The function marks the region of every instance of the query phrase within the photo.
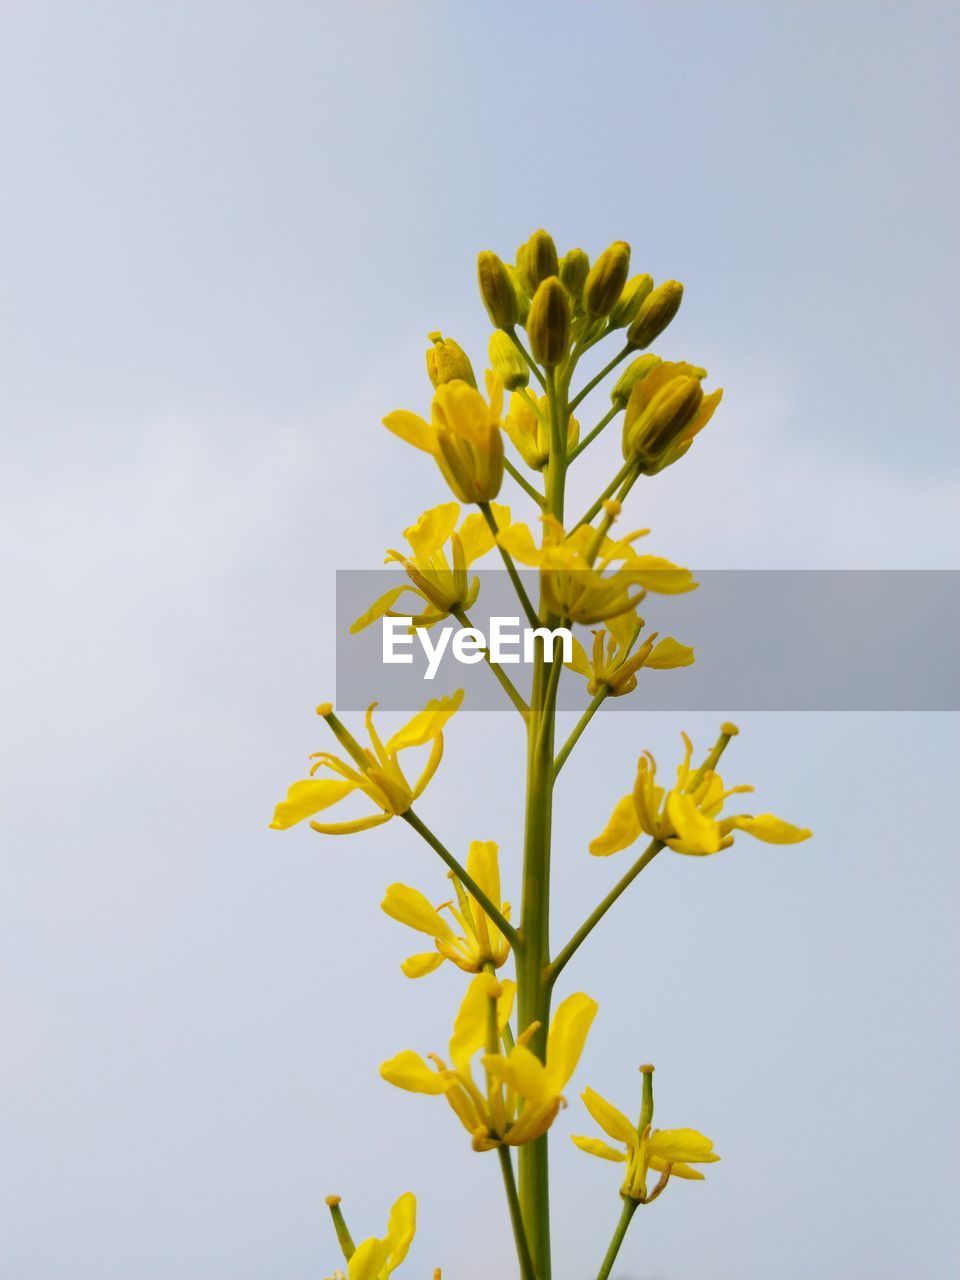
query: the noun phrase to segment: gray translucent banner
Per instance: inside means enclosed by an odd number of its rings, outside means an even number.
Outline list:
[[[640,639],[655,631],[694,647],[695,664],[672,670],[639,670],[637,690],[627,696],[607,699],[603,709],[734,711],[761,710],[960,711],[960,675],[955,655],[960,625],[960,571],[738,571],[697,572],[698,589],[681,595],[649,594],[638,607],[646,625]],[[337,571],[336,589],[336,704],[340,710],[360,710],[376,699],[384,709],[416,710],[429,699],[464,688],[469,710],[508,710],[506,695],[483,660],[469,666],[455,659],[452,641],[461,624],[449,617],[429,629],[430,644],[435,647],[443,626],[452,629],[433,679],[424,679],[429,663],[418,635],[396,645],[395,652],[411,655],[410,664],[385,663],[382,622],[377,620],[355,635],[349,628],[383,594],[407,580],[401,569]],[[469,609],[469,621],[489,638],[491,617],[516,618],[515,632],[527,626],[508,576],[503,570],[481,570],[479,599]],[[561,710],[582,710],[589,698],[583,676],[564,670],[557,700]],[[522,696],[528,696],[532,667],[522,661],[502,666]],[[409,592],[393,606],[411,615],[424,606]],[[538,574],[532,569],[521,574],[530,597],[538,598]],[[572,629],[589,655],[593,649],[591,626]]]

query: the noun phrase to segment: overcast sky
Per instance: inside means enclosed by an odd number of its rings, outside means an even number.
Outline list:
[[[477,249],[513,250],[538,225],[594,254],[616,237],[632,242],[636,269],[686,281],[684,308],[657,350],[706,365],[727,398],[696,450],[637,498],[632,523],[653,526],[649,549],[701,568],[958,568],[956,149],[958,9],[945,3],[332,4],[0,2],[2,433],[3,623],[2,1163],[4,1280],[311,1280],[337,1265],[322,1196],[339,1190],[358,1237],[382,1230],[390,1201],[409,1187],[421,1198],[421,1232],[403,1275],[475,1280],[510,1274],[507,1226],[494,1159],[476,1155],[442,1103],[395,1093],[377,1078],[379,1060],[404,1047],[444,1050],[461,981],[445,971],[413,986],[398,973],[409,940],[377,907],[386,884],[400,877],[442,898],[442,870],[400,823],[344,842],[266,830],[273,805],[324,738],[312,707],[333,692],[333,571],[376,566],[403,526],[446,495],[433,467],[378,426],[386,410],[429,404],[422,357],[429,329],[449,331],[482,363],[488,327],[473,284]],[[658,1064],[658,1122],[704,1129],[724,1157],[702,1184],[678,1184],[638,1218],[616,1274],[640,1280],[951,1280],[956,1274],[957,1019],[956,715],[748,714],[727,761],[730,780],[756,783],[762,807],[814,828],[815,841],[782,850],[745,841],[715,859],[659,858],[567,972],[602,1008],[555,1138],[557,1280],[594,1275],[619,1211],[616,1170],[575,1152],[567,1136],[586,1127],[576,1092],[587,1083],[634,1111],[640,1061]],[[647,746],[672,769],[682,728],[707,745],[719,716],[645,714],[600,720],[563,775],[554,934],[562,940],[623,868],[585,853]],[[474,838],[498,839],[517,896],[521,741],[515,716],[463,713],[451,726],[443,769],[422,803],[423,815],[455,851]],[[585,503],[617,467],[613,439],[587,453],[572,501]]]

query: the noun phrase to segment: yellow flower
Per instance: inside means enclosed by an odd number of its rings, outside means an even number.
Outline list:
[[[548,1032],[545,1064],[526,1046],[539,1025],[531,1024],[506,1054],[498,1051],[483,1054],[484,1089],[476,1084],[471,1062],[480,1049],[494,1039],[501,1045],[515,996],[515,983],[497,980],[486,971],[473,978],[457,1015],[449,1048],[450,1066],[435,1055],[430,1055],[432,1066],[414,1051],[404,1051],[380,1066],[381,1076],[391,1084],[411,1092],[444,1097],[471,1137],[474,1150],[487,1151],[502,1145],[517,1146],[534,1140],[547,1131],[564,1101],[562,1092],[576,1067],[598,1006],[583,993],[573,994],[559,1005]],[[495,1009],[496,1026],[491,1026]]]
[[[450,696],[432,700],[384,744],[377,733],[373,721],[374,702],[368,709],[365,722],[372,747],[362,749],[346,731],[334,715],[329,703],[316,708],[350,752],[353,764],[327,752],[313,753],[309,778],[292,783],[283,802],[277,805],[270,827],[284,830],[337,803],[353,791],[361,791],[370,798],[380,811],[372,816],[333,824],[311,823],[313,829],[324,834],[348,834],[376,827],[407,811],[424,790],[439,766],[443,752],[443,728],[462,703],[463,690]],[[415,785],[408,782],[398,760],[399,752],[430,743],[431,750],[426,764]],[[317,779],[313,776],[319,768],[328,768],[337,777]]]
[[[348,1261],[347,1280],[386,1280],[406,1258],[416,1230],[416,1197],[408,1191],[396,1201],[390,1212],[386,1236],[382,1238],[370,1237],[360,1243]]]
[[[549,610],[563,619],[588,625],[629,613],[651,591],[663,594],[675,594],[691,590],[696,586],[690,571],[660,557],[638,554],[631,544],[649,530],[639,530],[615,541],[602,535],[596,548],[596,558],[591,562],[599,531],[588,525],[581,525],[567,536],[557,520],[549,515],[543,517],[543,544],[538,548],[527,524],[515,523],[500,531],[497,542],[516,560],[540,569],[543,594]]]
[[[592,657],[588,656],[580,642],[574,637],[572,661],[567,665],[587,680],[587,692],[594,696],[605,688],[610,696],[617,697],[630,693],[637,685],[637,672],[640,668],[665,669],[691,665],[694,660],[694,650],[671,637],[658,640],[658,633],[652,633],[631,657],[631,652],[645,624],[634,609],[610,619],[603,629],[595,630]]]
[[[661,1193],[671,1176],[701,1181],[705,1176],[691,1165],[716,1162],[721,1158],[714,1152],[711,1140],[694,1129],[652,1130],[652,1067],[644,1067],[644,1103],[639,1124],[635,1126],[623,1113],[589,1087],[581,1095],[587,1109],[606,1134],[625,1147],[622,1151],[597,1138],[574,1135],[571,1140],[582,1150],[600,1158],[628,1165],[620,1193],[623,1197],[645,1203],[652,1201]],[[648,1193],[647,1174],[651,1170],[661,1175],[655,1189]]]
[[[546,397],[528,397],[515,393],[510,397],[509,410],[503,424],[504,429],[526,464],[534,470],[541,471],[549,461],[550,441],[549,408]],[[571,415],[568,422],[567,441],[567,451],[572,450],[579,440],[579,422]],[[536,408],[530,401],[535,400]]]
[[[678,853],[700,855],[712,854],[733,844],[735,831],[742,831],[768,843],[781,844],[797,843],[810,837],[811,831],[790,824],[771,814],[720,816],[725,801],[731,795],[752,792],[753,786],[739,785],[725,790],[722,778],[710,767],[691,770],[692,743],[684,733],[685,755],[677,771],[677,783],[668,791],[656,784],[656,763],[649,751],[640,756],[634,790],[619,800],[603,832],[590,843],[591,854],[605,856],[629,847],[644,833],[661,841]],[[724,726],[721,743],[737,732],[734,726]]]
[[[488,397],[487,401],[476,388],[461,380],[446,382],[437,388],[432,403],[430,423],[410,411],[396,410],[382,420],[387,428],[402,439],[433,456],[454,495],[463,503],[481,503],[494,499],[499,492],[503,474],[503,448],[500,429],[503,389],[498,377],[490,370],[485,374]]]
[[[682,362],[661,362],[633,387],[627,404],[623,430],[623,452],[625,458],[635,454],[644,461],[644,470],[649,474],[655,474],[679,459],[690,447],[694,438],[709,422],[722,398],[722,388],[705,397],[701,385],[707,370]]]
[[[456,526],[460,511],[459,503],[451,502],[426,510],[415,524],[403,531],[413,553],[410,557],[397,550],[389,550],[385,563],[397,562],[404,568],[413,585],[402,585],[383,594],[349,629],[354,635],[381,617],[412,616],[412,626],[428,627],[445,617],[454,609],[467,609],[476,601],[480,586],[478,578],[469,579],[467,569],[494,546],[494,537],[484,517],[478,513],[468,514],[457,531]],[[414,593],[425,605],[417,614],[394,608],[399,598],[408,592]],[[491,509],[498,526],[510,523],[510,509],[493,503]],[[449,541],[449,557],[444,548]]]
[[[400,966],[407,977],[418,978],[432,972],[448,960],[465,972],[477,974],[488,964],[500,968],[509,956],[509,943],[472,894],[467,892],[455,875],[449,872],[457,897],[457,904],[446,902],[436,909],[420,891],[400,883],[389,885],[381,907],[387,915],[434,940],[436,951],[412,955]],[[467,873],[509,922],[511,904],[502,902],[497,843],[474,841],[470,844],[466,866]],[[459,936],[441,914],[446,909],[461,930]]]

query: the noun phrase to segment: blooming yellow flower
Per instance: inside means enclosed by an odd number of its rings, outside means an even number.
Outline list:
[[[534,470],[542,471],[549,460],[550,448],[550,424],[547,397],[534,398],[515,393],[510,398],[508,413],[503,424],[504,429],[526,464]],[[568,422],[567,441],[567,451],[573,450],[579,439],[579,422],[571,415]]]
[[[636,455],[644,461],[644,469],[649,475],[659,472],[683,456],[690,447],[694,438],[709,422],[722,399],[723,391],[719,389],[705,396],[701,384],[707,370],[682,362],[661,362],[634,386],[627,404],[623,430],[623,453],[625,458]]]
[[[330,704],[323,704],[317,709],[351,753],[353,764],[327,752],[313,753],[309,778],[292,783],[283,802],[276,806],[271,828],[284,830],[337,803],[353,791],[361,791],[373,801],[380,811],[372,816],[331,824],[311,822],[311,827],[322,834],[348,834],[376,827],[407,811],[424,790],[439,766],[443,752],[443,728],[462,703],[463,690],[450,696],[432,700],[384,744],[374,728],[373,712],[377,704],[372,703],[366,714],[366,726],[371,742],[371,748],[360,748],[346,732],[334,715]],[[431,748],[426,764],[415,785],[409,783],[398,761],[399,752],[428,744]],[[317,779],[313,776],[319,768],[327,768],[338,777]]]
[[[781,844],[797,843],[810,837],[810,830],[797,827],[771,814],[719,816],[725,801],[731,795],[752,792],[753,786],[739,785],[725,790],[722,778],[711,768],[691,769],[692,743],[684,733],[685,755],[677,771],[677,783],[669,791],[656,784],[656,763],[649,751],[640,756],[634,790],[618,801],[605,829],[589,846],[591,854],[605,856],[629,847],[644,833],[659,840],[677,852],[692,855],[712,854],[733,844],[733,832],[739,830],[768,843]]]
[[[573,638],[573,657],[568,666],[587,680],[587,691],[593,696],[605,688],[610,696],[617,697],[630,693],[637,685],[637,671],[643,667],[665,669],[691,665],[694,660],[694,650],[671,637],[658,640],[658,633],[652,633],[635,652],[631,653],[645,624],[634,610],[610,618],[603,629],[595,630],[591,658],[577,639]]]
[[[452,871],[449,875],[455,887],[458,903],[446,902],[436,909],[418,889],[398,883],[389,886],[381,906],[387,915],[434,940],[436,951],[416,954],[403,961],[402,970],[407,977],[418,978],[432,972],[448,960],[465,972],[477,974],[488,964],[500,968],[509,956],[509,943],[472,894],[467,892]],[[509,921],[511,904],[502,902],[497,843],[474,841],[470,845],[466,865],[466,872]],[[460,931],[459,935],[439,912],[447,909]]]
[[[631,544],[649,530],[639,530],[614,541],[604,535],[598,539],[599,531],[588,525],[581,525],[567,536],[554,516],[543,516],[543,543],[537,547],[529,527],[522,523],[513,523],[498,533],[498,542],[516,561],[540,568],[542,591],[549,610],[563,619],[588,625],[630,613],[650,590],[663,594],[675,594],[692,590],[696,585],[689,570],[660,557],[638,554]]]
[[[534,1140],[547,1131],[564,1101],[562,1092],[576,1067],[598,1005],[584,993],[573,994],[559,1005],[548,1032],[545,1064],[526,1046],[539,1024],[530,1025],[507,1053],[487,1052],[482,1059],[486,1086],[481,1090],[473,1076],[472,1061],[477,1052],[494,1037],[500,1045],[512,1008],[516,985],[485,972],[473,978],[457,1015],[449,1048],[450,1066],[435,1055],[430,1055],[432,1066],[414,1051],[404,1051],[380,1066],[381,1076],[391,1084],[411,1092],[444,1097],[471,1137],[474,1150],[487,1151],[502,1145],[518,1146]],[[495,1002],[496,1027],[490,1027]]]
[[[382,420],[387,428],[402,439],[433,456],[453,493],[463,503],[478,503],[490,501],[498,495],[503,475],[503,449],[500,427],[503,392],[502,384],[491,370],[485,374],[488,399],[465,381],[455,380],[444,383],[437,388],[432,402],[430,423],[410,411],[396,410]]]
[[[474,603],[479,592],[479,578],[468,578],[467,569],[494,546],[494,537],[484,517],[476,512],[468,514],[457,531],[456,526],[461,507],[457,502],[450,502],[424,511],[415,524],[404,530],[404,535],[411,547],[412,557],[394,549],[388,552],[385,563],[397,562],[404,568],[411,582],[386,592],[352,624],[350,631],[354,635],[382,616],[410,616],[414,627],[428,627],[447,616],[453,609],[467,609]],[[424,607],[418,612],[393,608],[407,591],[418,597]],[[510,509],[498,504],[491,504],[492,513],[498,526],[510,523]],[[444,549],[449,542],[449,556]]]
[[[647,1084],[652,1074],[652,1067],[645,1067],[645,1105],[638,1125],[634,1125],[623,1113],[589,1087],[581,1095],[587,1109],[606,1134],[625,1147],[622,1151],[597,1138],[574,1135],[571,1140],[586,1153],[614,1162],[626,1163],[627,1167],[620,1193],[623,1197],[645,1203],[659,1195],[671,1176],[692,1180],[703,1180],[704,1175],[691,1165],[716,1162],[721,1158],[714,1152],[712,1140],[693,1129],[656,1130],[651,1128],[652,1110],[652,1085],[647,1093]],[[660,1174],[660,1181],[650,1194],[647,1188],[647,1175],[650,1170]]]
[[[407,1256],[416,1231],[416,1197],[408,1191],[396,1201],[390,1212],[386,1236],[382,1238],[371,1237],[364,1240],[358,1245],[349,1260],[347,1268],[347,1280],[387,1280]],[[343,1274],[338,1271],[333,1279]]]

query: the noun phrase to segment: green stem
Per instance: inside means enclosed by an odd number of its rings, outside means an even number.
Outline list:
[[[614,404],[612,408],[586,436],[582,438],[568,456],[568,464],[573,462],[606,427],[621,410],[621,406]]]
[[[610,498],[622,484],[635,466],[635,460],[631,457],[623,465],[598,498],[577,522],[571,531],[591,522],[600,510],[604,502]]]
[[[571,752],[592,718],[610,692],[609,687],[604,685],[591,701],[554,761],[553,774],[554,783]]]
[[[585,385],[569,404],[569,411],[573,412],[585,397],[628,355],[632,349],[628,344],[593,378]]]
[[[654,839],[648,845],[645,851],[584,922],[561,951],[549,965],[547,975],[548,983],[552,986],[568,962],[606,913],[665,845],[660,840]]]
[[[340,1205],[340,1197],[335,1195],[327,1198],[326,1203],[329,1210],[340,1247],[346,1261],[349,1262],[356,1250],[355,1245],[345,1221]]]
[[[524,587],[512,559],[507,551],[497,543],[500,554],[525,614],[532,627],[537,628],[540,624],[540,620]],[[496,520],[489,503],[480,503],[479,508],[496,540],[499,530]]]
[[[514,464],[508,459],[504,457],[504,468],[521,488],[525,491],[532,500],[542,509],[545,503],[545,499],[536,489],[522,474]]]
[[[604,1260],[598,1273],[597,1280],[608,1280],[611,1271],[639,1202],[626,1197],[620,1218]]]
[[[489,649],[483,648],[482,653],[485,661],[513,704],[525,720],[529,714],[529,708],[519,692],[500,665],[490,658]],[[472,629],[472,624],[464,609],[454,608],[451,612],[464,627]]]
[[[586,554],[587,562],[591,567],[616,516],[607,510],[598,527]],[[628,471],[616,495],[616,501],[619,505],[624,501],[640,474],[639,467],[634,463],[632,469]]]
[[[418,817],[411,808],[401,815],[404,821],[420,834],[473,896],[484,911],[510,943],[516,953],[520,948],[520,936],[517,930],[506,920],[501,911],[454,856],[446,848],[428,827]]]
[[[497,1148],[521,1272],[522,1280],[538,1280],[525,1230],[518,1192],[509,1148],[502,1145]]]

